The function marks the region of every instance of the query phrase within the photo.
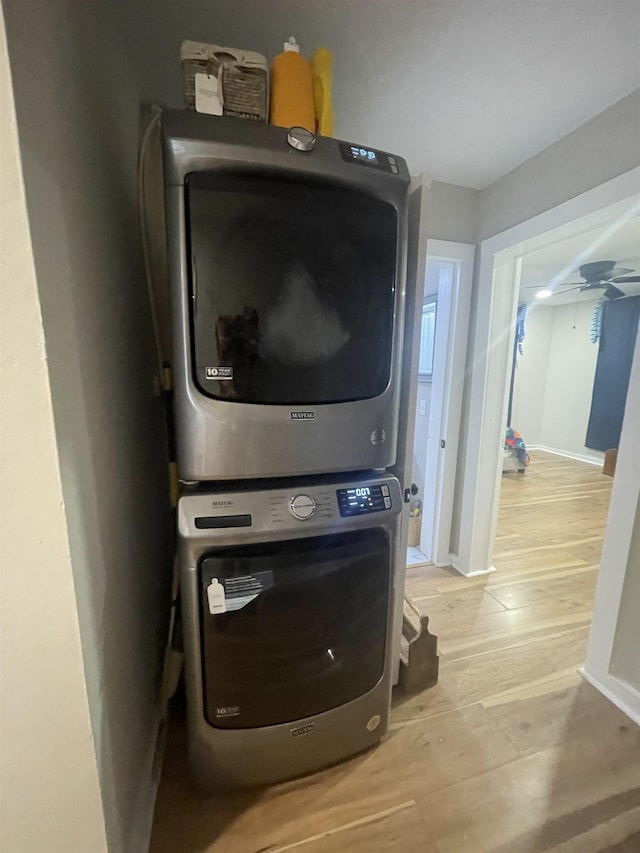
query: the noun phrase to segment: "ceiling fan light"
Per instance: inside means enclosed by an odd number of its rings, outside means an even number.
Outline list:
[[[553,295],[553,290],[546,288],[544,288],[536,292],[535,297],[537,299],[544,299],[549,297]]]

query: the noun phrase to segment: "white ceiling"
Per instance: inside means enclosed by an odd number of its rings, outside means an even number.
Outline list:
[[[162,0],[119,0],[145,97],[181,107],[179,45],[186,38],[255,49],[273,58],[289,35],[295,35],[308,57],[319,44],[331,48],[334,56],[334,99],[337,136],[406,156],[413,175],[424,171],[434,179],[480,189],[582,124],[640,86],[640,2],[636,0],[215,0],[181,0],[172,4]]]
[[[548,244],[522,255],[520,302],[530,303],[535,300],[537,291],[545,287],[554,288],[566,282],[581,282],[577,268],[584,263],[601,260],[616,260],[618,266],[634,269],[634,275],[640,275],[640,215],[625,221],[614,220],[606,225],[581,231],[569,237],[554,241],[553,234],[549,236]],[[592,290],[584,293],[576,291],[556,295],[540,301],[541,305],[550,306],[595,300],[602,296],[602,291]],[[640,295],[640,283],[628,283],[616,285],[628,295]]]

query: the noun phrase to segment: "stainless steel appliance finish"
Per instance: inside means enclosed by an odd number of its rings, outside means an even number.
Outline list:
[[[166,111],[163,115],[164,163],[173,327],[175,407],[180,478],[194,481],[295,476],[318,473],[383,469],[395,463],[405,287],[408,170],[403,159],[318,136],[312,151],[297,151],[287,142],[287,130],[228,118],[220,119],[191,112]],[[211,307],[212,322],[203,319],[210,296],[201,292],[208,286],[208,277],[196,272],[189,227],[190,180],[204,175],[213,180],[270,181],[272,197],[274,184],[283,184],[283,207],[296,194],[307,192],[314,210],[314,186],[317,197],[341,194],[337,209],[351,215],[352,208],[365,211],[355,221],[363,242],[367,229],[367,198],[373,215],[376,209],[393,211],[394,221],[388,335],[369,334],[366,340],[351,342],[350,364],[358,364],[356,344],[371,348],[371,353],[388,346],[388,364],[380,388],[358,397],[358,390],[350,390],[348,375],[336,356],[327,372],[326,385],[330,385],[332,376],[342,383],[329,402],[295,401],[240,402],[232,388],[233,371],[208,361],[196,366],[198,342],[216,341],[224,310]],[[364,309],[349,307],[349,298],[341,297],[344,308],[358,318],[367,308],[367,296],[360,296]],[[269,390],[287,386],[287,375],[283,367],[277,379],[266,384]],[[231,264],[225,265],[230,284],[222,289],[226,295],[235,288]],[[293,398],[304,396],[308,388],[300,381]],[[329,297],[323,310],[329,318],[335,310]],[[241,321],[242,306],[233,309],[229,317]],[[384,313],[369,304],[370,313],[380,318]],[[327,238],[327,251],[336,244],[335,237]],[[332,217],[322,218],[316,209],[318,221],[331,223]],[[225,200],[234,194],[227,187]],[[346,324],[345,335],[354,330]],[[339,293],[349,293],[348,284]]]
[[[360,480],[321,477],[257,491],[196,492],[182,496],[178,508],[190,761],[196,779],[203,788],[257,786],[300,775],[336,762],[376,744],[387,730],[391,694],[392,643],[395,584],[394,557],[400,526],[402,499],[399,481],[390,475],[376,475]],[[207,567],[213,562],[237,587],[225,585],[227,596],[246,595],[236,584],[245,584],[243,554],[251,554],[254,589],[243,599],[226,597],[230,612],[212,614],[208,591],[217,581]],[[353,694],[352,682],[366,682],[366,659],[376,644],[380,650],[379,673],[373,661],[367,690],[334,707],[330,698]],[[343,584],[346,593],[334,605],[349,609],[332,620],[325,610],[326,601],[335,600],[335,583]],[[247,727],[229,681],[240,686],[251,698],[246,711]],[[349,559],[326,560],[331,547],[349,549],[356,540]],[[294,710],[315,701],[323,710],[297,718]],[[362,555],[360,541],[378,543],[370,559]],[[280,559],[285,560],[287,551],[295,553],[284,574],[278,575]],[[212,684],[214,672],[226,672],[230,676]],[[278,644],[278,661],[272,668],[270,652]],[[363,623],[363,637],[354,631],[359,622]],[[226,697],[218,708],[218,694]],[[260,571],[267,564],[274,571]],[[367,622],[369,609],[375,616]]]

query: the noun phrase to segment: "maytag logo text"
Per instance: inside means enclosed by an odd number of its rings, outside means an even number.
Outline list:
[[[293,737],[298,737],[309,733],[314,730],[315,725],[313,722],[309,724],[296,728],[290,730]]]

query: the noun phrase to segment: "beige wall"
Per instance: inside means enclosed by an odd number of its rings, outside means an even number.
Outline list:
[[[523,354],[517,356],[513,400],[512,427],[521,433],[527,445],[542,444],[542,428],[545,394],[549,362],[549,354],[550,342],[553,325],[553,308],[545,306],[536,307],[530,306],[527,314],[525,326],[525,340],[523,344]]]
[[[601,462],[604,454],[584,446],[590,412],[598,350],[598,345],[591,342],[591,323],[596,301],[580,302],[577,309],[571,304],[556,306],[530,306],[525,323],[526,332],[522,356],[518,355],[515,386],[512,424],[523,436],[527,445],[540,445],[547,448]]]
[[[429,188],[429,194],[427,198],[425,230],[429,238],[464,243],[475,244],[477,240],[477,226],[479,191],[447,183],[436,181],[432,181]]]
[[[478,239],[483,240],[529,219],[638,166],[640,161],[640,88],[481,191],[478,198]]]
[[[105,831],[84,675],[73,579],[55,436],[43,331],[27,217],[2,12],[0,8],[0,78],[2,113],[0,144],[1,318],[0,349],[2,399],[0,406],[2,509],[0,547],[2,644],[1,650],[0,736],[0,849],[10,853],[95,853],[106,850]]]
[[[152,764],[160,712],[159,689],[162,653],[167,630],[173,526],[168,501],[164,408],[154,383],[157,374],[139,235],[136,190],[136,170],[139,124],[139,100],[110,0],[49,0],[41,3],[5,0],[4,6],[36,274],[41,303],[57,441],[90,712],[109,846],[113,853],[136,853],[146,847],[155,793]],[[70,800],[66,819],[76,820],[76,806]]]
[[[591,324],[596,301],[580,303],[577,309],[571,304],[551,308],[553,326],[549,346],[549,358],[545,392],[540,443],[547,447],[601,462],[604,456],[601,452],[586,447],[585,442],[590,413],[598,350],[598,345],[591,342]]]

